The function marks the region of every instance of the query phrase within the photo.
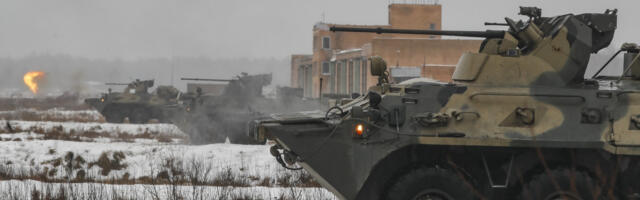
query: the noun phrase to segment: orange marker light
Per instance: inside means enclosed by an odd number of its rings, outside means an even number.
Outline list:
[[[357,124],[356,127],[356,134],[360,136],[363,134],[364,130],[364,126],[361,124]]]

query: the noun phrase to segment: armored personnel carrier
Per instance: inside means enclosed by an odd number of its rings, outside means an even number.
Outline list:
[[[162,122],[170,122],[179,114],[184,113],[185,109],[189,109],[189,104],[191,104],[197,96],[197,94],[184,94],[172,86],[158,86],[152,94],[147,91],[154,85],[154,80],[137,80],[130,83],[107,83],[107,85],[122,85],[127,87],[121,92],[111,92],[110,88],[108,93],[102,94],[100,98],[91,98],[85,99],[85,103],[89,104],[100,112],[105,118],[107,122],[114,123],[121,123],[128,118],[131,123],[145,123],[152,119],[156,119]],[[184,101],[188,104],[184,105],[180,104]]]
[[[617,26],[617,10],[608,10],[604,13],[568,14],[543,18],[539,8],[523,7],[520,14],[528,16],[529,20],[517,21],[505,17],[507,31],[452,31],[333,27],[331,31],[345,31],[385,33],[447,35],[485,38],[478,52],[465,54],[460,58],[453,76],[453,83],[410,81],[400,84],[391,84],[386,81],[386,64],[380,57],[371,58],[371,74],[381,77],[379,85],[371,88],[369,93],[343,106],[332,108],[325,112],[274,115],[269,119],[256,121],[251,132],[257,139],[271,138],[276,143],[271,150],[277,161],[287,168],[307,170],[325,187],[342,199],[592,199],[640,199],[640,75],[639,50],[636,45],[625,44],[616,55],[623,52],[626,59],[625,72],[619,77],[594,76],[585,79],[585,72],[592,53],[596,53],[610,44]]]

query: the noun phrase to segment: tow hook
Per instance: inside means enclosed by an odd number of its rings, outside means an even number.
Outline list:
[[[270,148],[270,152],[272,156],[274,156],[277,162],[282,166],[287,169],[292,170],[300,170],[303,168],[299,167],[297,168],[291,167],[290,166],[290,165],[294,165],[299,160],[300,160],[298,156],[294,153],[285,149],[281,146],[281,145],[277,144]]]

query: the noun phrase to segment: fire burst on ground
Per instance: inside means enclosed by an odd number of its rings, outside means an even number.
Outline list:
[[[45,75],[44,72],[38,71],[30,71],[25,74],[23,78],[24,82],[34,94],[37,94],[38,90],[38,81],[42,79],[44,76]]]

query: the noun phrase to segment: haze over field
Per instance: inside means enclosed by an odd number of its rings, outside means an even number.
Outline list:
[[[0,3],[0,66],[3,71],[0,83],[5,87],[25,89],[18,76],[29,70],[40,69],[56,76],[47,80],[72,80],[76,82],[95,81],[101,82],[114,81],[121,82],[137,79],[155,79],[161,84],[174,84],[183,89],[185,84],[179,81],[180,76],[193,76],[213,78],[229,78],[241,72],[257,73],[270,72],[275,74],[274,83],[286,86],[289,82],[289,55],[296,53],[311,53],[312,24],[322,20],[333,23],[360,24],[387,24],[387,4],[394,2],[402,3],[435,2],[428,0],[417,1],[361,0],[342,1],[336,0],[312,1],[279,0],[271,1],[247,0],[243,1],[177,0],[136,0],[90,1],[68,0],[45,1],[33,0],[5,0]],[[504,27],[484,27],[483,21],[502,22],[505,16],[516,17],[520,5],[542,7],[544,16],[567,13],[602,12],[608,8],[619,8],[619,29],[612,45],[616,48],[626,41],[639,42],[634,36],[640,29],[634,23],[640,16],[634,9],[640,5],[638,1],[613,0],[609,1],[589,0],[556,1],[526,0],[506,1],[500,0],[439,0],[443,7],[443,29],[468,30],[500,29]],[[56,86],[67,87],[75,82]]]
[[[327,22],[358,24],[387,24],[387,0],[354,0],[346,1],[334,0],[312,1],[285,0],[263,1],[258,0],[228,1],[193,0],[189,1],[171,0],[135,0],[91,1],[67,0],[45,1],[35,0],[4,0],[0,5],[0,27],[0,56],[21,56],[37,53],[65,54],[91,58],[129,59],[183,56],[204,56],[212,58],[234,58],[243,57],[256,58],[285,57],[293,53],[311,53],[311,30],[314,23],[322,20],[322,14]],[[619,29],[615,43],[626,41],[639,41],[633,36],[640,31],[640,27],[635,26],[635,20],[640,18],[640,14],[634,10],[640,6],[639,1],[612,0],[608,1],[592,0],[545,1],[539,0],[482,0],[439,0],[443,7],[443,25],[445,29],[481,30],[488,28],[481,25],[486,21],[502,22],[505,16],[516,16],[520,5],[542,7],[544,16],[569,12],[603,12],[608,8],[619,8]],[[397,1],[398,2],[416,2],[415,0]]]

